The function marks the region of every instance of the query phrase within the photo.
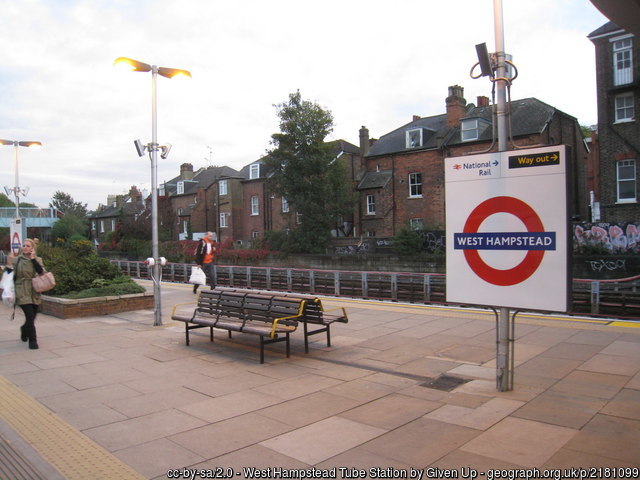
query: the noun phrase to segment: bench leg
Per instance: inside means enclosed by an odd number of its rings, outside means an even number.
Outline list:
[[[186,341],[186,345],[189,346],[189,327],[188,323],[185,323],[185,331]]]
[[[288,331],[286,334],[286,355],[288,359],[290,356],[290,335]]]
[[[260,363],[263,364],[264,364],[264,347],[265,343],[264,341],[264,337],[260,336]]]
[[[330,329],[330,325],[331,327],[330,323],[326,328],[327,340],[327,346],[330,347],[331,347]]]
[[[210,329],[210,341],[213,342],[214,340],[214,336],[213,327],[209,327]]]
[[[309,353],[308,336],[308,329],[307,324],[308,323],[304,322],[304,335],[305,353],[307,354]]]

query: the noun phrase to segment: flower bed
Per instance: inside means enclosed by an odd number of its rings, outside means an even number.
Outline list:
[[[104,315],[134,310],[147,309],[152,309],[154,302],[153,292],[105,297],[97,297],[81,299],[65,299],[47,296],[42,295],[42,313],[60,318],[74,318]]]

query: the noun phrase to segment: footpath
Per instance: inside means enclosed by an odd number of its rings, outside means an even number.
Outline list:
[[[293,333],[291,358],[285,358],[281,344],[266,347],[265,364],[259,364],[257,337],[220,333],[212,344],[206,329],[191,331],[191,346],[185,346],[184,324],[169,320],[174,305],[186,312],[196,304],[190,285],[162,283],[163,326],[154,327],[152,309],[66,320],[39,314],[37,320],[40,349],[32,352],[19,338],[20,310],[11,322],[11,309],[0,305],[0,479],[324,478],[621,478],[640,478],[640,323],[572,317],[519,314],[516,320],[514,391],[497,392],[495,368],[495,317],[488,311],[333,298],[322,300],[328,307],[345,306],[350,322],[332,326],[332,347],[326,347],[324,335],[311,336],[310,353],[305,355],[302,332]]]

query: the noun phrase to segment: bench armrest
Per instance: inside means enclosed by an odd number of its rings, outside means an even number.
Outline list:
[[[321,301],[320,304],[322,312],[326,313],[331,312],[337,310],[341,310],[345,321],[348,321],[348,317],[346,311],[344,307],[337,307],[325,310],[323,305]]]
[[[301,313],[297,313],[299,314],[285,317],[276,318],[273,322],[271,332],[269,336],[271,337],[269,338],[274,338],[275,336],[275,331],[277,327],[280,320],[287,320],[292,319],[299,318],[303,315]]]
[[[195,303],[193,302],[189,302],[187,303],[183,303],[174,305],[174,306],[171,313],[172,318],[174,316],[176,311],[178,307],[188,305],[192,305]],[[196,309],[197,311],[197,308]]]

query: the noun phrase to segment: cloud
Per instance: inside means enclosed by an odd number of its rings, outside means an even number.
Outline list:
[[[279,126],[273,105],[286,101],[288,94],[296,91],[332,111],[335,121],[334,136],[358,144],[358,129],[365,124],[376,138],[410,121],[413,114],[428,116],[442,113],[448,85],[461,84],[470,103],[479,95],[490,96],[491,86],[487,79],[471,80],[468,71],[476,61],[474,44],[486,42],[490,51],[494,49],[493,9],[488,1],[456,0],[445,2],[361,0],[310,2],[287,0],[261,1],[163,0],[0,0],[4,15],[0,19],[0,85],[0,138],[43,141],[41,152],[20,151],[20,184],[32,187],[26,201],[46,206],[57,189],[94,208],[109,194],[127,192],[132,184],[150,190],[149,159],[137,157],[132,140],[151,141],[151,74],[119,72],[111,66],[116,57],[125,56],[156,65],[191,70],[193,79],[183,82],[158,78],[158,141],[174,145],[168,160],[159,160],[158,177],[161,182],[178,175],[180,163],[190,162],[196,168],[207,165],[211,146],[213,163],[239,168],[263,156]],[[607,21],[587,0],[525,2],[504,0],[506,52],[512,53],[520,75],[512,87],[513,99],[534,96],[576,117],[583,124],[596,123],[594,48],[585,36]],[[12,151],[7,147],[0,149],[1,185],[13,186]]]

